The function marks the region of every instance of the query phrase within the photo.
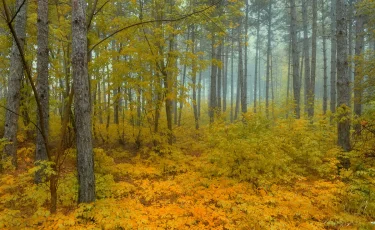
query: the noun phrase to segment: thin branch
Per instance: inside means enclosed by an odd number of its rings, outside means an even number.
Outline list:
[[[29,81],[33,91],[35,100],[37,105],[38,112],[40,117],[40,121],[41,121],[45,120],[43,118],[44,116],[42,112],[42,108],[41,103],[39,99],[39,95],[35,85],[32,78],[31,71],[31,70],[26,60],[24,52],[19,39],[11,23],[10,18],[10,13],[6,3],[5,0],[2,0],[6,18],[6,22],[18,49],[24,69],[25,69],[26,75]],[[51,162],[52,156],[49,150],[48,141],[45,130],[44,123],[45,122],[40,122],[40,129],[42,137],[43,137],[44,143],[48,158]]]
[[[110,2],[110,0],[107,0],[96,12],[95,10],[94,16],[98,14],[104,7],[106,4]]]
[[[24,0],[15,13],[9,23],[12,23],[20,11],[23,6],[26,2],[28,0]]]
[[[22,115],[17,113],[17,112],[14,111],[6,107],[7,106],[0,105],[0,107],[16,115],[17,116],[24,118],[26,117]],[[42,131],[38,125],[36,124],[31,120],[29,121],[37,128],[40,133],[42,133]]]
[[[121,32],[127,29],[141,25],[157,22],[174,22],[182,20],[191,16],[197,14],[204,12],[220,3],[220,2],[224,0],[219,0],[219,1],[201,10],[190,13],[178,18],[172,19],[160,19],[144,21],[139,22],[122,28],[115,31],[108,35],[104,38],[91,47],[89,51],[88,50],[89,53],[98,46],[102,43],[108,39]]]
[[[91,25],[92,20],[95,12],[98,1],[99,0],[95,0],[95,1],[92,8],[88,18],[87,25],[87,29],[89,29]]]

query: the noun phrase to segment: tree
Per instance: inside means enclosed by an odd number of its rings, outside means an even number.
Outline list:
[[[4,148],[3,160],[6,160],[7,158],[11,158],[12,164],[17,168],[17,146],[18,116],[20,105],[20,99],[21,83],[24,69],[21,54],[20,47],[23,51],[25,45],[26,33],[27,7],[28,1],[20,0],[16,0],[16,9],[20,9],[15,17],[14,31],[17,38],[13,37],[13,43],[10,58],[10,68],[8,82],[7,102],[6,104],[7,112],[6,110],[4,137],[9,142]],[[20,42],[20,46],[18,48],[16,38]]]
[[[38,0],[38,18],[37,23],[38,35],[37,44],[38,42],[37,61],[37,89],[42,108],[43,118],[42,121],[38,115],[38,125],[42,122],[45,129],[46,138],[48,138],[49,120],[49,99],[48,68],[49,61],[48,59],[49,55],[48,42],[49,29],[48,24],[48,0]],[[46,160],[48,159],[46,146],[44,138],[41,132],[37,132],[36,147],[35,161]],[[42,180],[40,170],[35,174],[35,181],[39,184]]]
[[[324,0],[321,0],[321,4],[322,10],[321,14],[322,18],[321,20],[322,32],[323,58],[323,114],[326,114],[327,109],[328,97],[328,92],[327,88],[328,88],[327,84],[328,80],[327,68],[327,50],[326,45],[327,47],[326,36],[326,29],[325,22],[326,16]]]
[[[72,58],[73,80],[75,96],[74,103],[75,121],[76,127],[77,161],[78,181],[79,185],[78,200],[79,203],[87,203],[95,200],[95,187],[94,164],[91,127],[91,112],[90,97],[88,73],[87,50],[87,36],[86,13],[86,2],[82,0],[72,0]]]
[[[291,38],[292,48],[293,70],[293,90],[295,105],[295,116],[298,120],[300,117],[300,92],[301,84],[300,86],[299,67],[298,47],[297,32],[297,24],[296,11],[295,0],[290,0],[291,20]]]
[[[266,115],[268,119],[269,117],[269,97],[270,79],[270,74],[272,66],[271,63],[271,58],[272,60],[271,53],[271,36],[272,30],[271,32],[272,20],[272,0],[269,1],[268,14],[268,19],[267,46],[267,57],[266,84]]]
[[[313,0],[313,5],[312,9],[313,13],[312,32],[312,47],[311,68],[311,72],[309,85],[308,89],[308,116],[310,119],[313,118],[314,114],[315,90],[316,70],[317,43],[317,0]]]
[[[336,85],[337,81],[336,80],[336,75],[337,67],[336,65],[337,61],[336,57],[337,53],[336,34],[336,0],[331,0],[331,52],[331,60],[330,81],[330,109],[333,114],[336,110]]]
[[[358,61],[356,62],[355,63],[355,67],[354,74],[355,72],[354,87],[354,112],[355,116],[360,117],[362,114],[362,103],[363,91],[362,86],[363,76],[361,72],[362,68],[363,68],[360,62]],[[355,22],[356,30],[355,49],[355,53],[356,57],[358,57],[363,53],[364,39],[364,16],[358,11],[357,10],[356,17],[356,24]],[[360,124],[355,124],[355,130],[357,134],[359,134],[361,129],[361,128]]]
[[[336,0],[337,22],[337,29],[336,33],[337,41],[337,91],[338,107],[337,105],[338,113],[338,145],[342,147],[346,151],[351,151],[350,140],[350,112],[351,114],[350,105],[351,96],[350,85],[350,81],[348,71],[348,63],[347,50],[348,46],[347,41],[347,24],[345,0]],[[348,168],[349,166],[348,160],[341,162],[345,168]]]
[[[303,38],[304,36],[303,42],[304,62],[304,103],[305,113],[307,113],[308,107],[308,96],[310,89],[311,76],[310,61],[310,50],[308,32],[308,9],[307,0],[302,0],[302,8],[303,28]]]

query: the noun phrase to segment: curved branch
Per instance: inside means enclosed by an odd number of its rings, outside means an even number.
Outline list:
[[[220,0],[201,10],[190,13],[182,16],[178,18],[172,19],[160,19],[144,21],[139,22],[122,28],[115,31],[108,35],[104,38],[91,47],[89,51],[87,52],[89,53],[102,43],[115,35],[125,30],[141,25],[157,22],[174,22],[179,21],[200,13],[204,12],[213,7],[219,4],[219,3],[224,0]]]
[[[31,71],[31,70],[26,60],[24,52],[18,37],[11,23],[10,13],[6,3],[5,0],[2,0],[6,18],[6,21],[9,29],[15,42],[21,57],[21,60],[23,64],[26,74],[32,88],[32,89],[37,106],[38,111],[40,118],[41,121],[44,121],[43,116],[41,103],[39,99],[39,95],[35,85],[32,78]],[[49,150],[48,140],[46,134],[44,124],[43,122],[40,122],[40,128],[41,134],[43,138],[48,158],[48,160],[52,161],[52,156]]]

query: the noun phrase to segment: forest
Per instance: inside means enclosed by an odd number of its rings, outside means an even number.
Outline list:
[[[375,229],[375,0],[0,0],[0,229],[267,229]]]

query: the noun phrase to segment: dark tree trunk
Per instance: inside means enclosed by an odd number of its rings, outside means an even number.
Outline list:
[[[316,69],[316,60],[317,52],[316,54],[317,44],[317,0],[313,0],[313,5],[312,9],[313,13],[312,32],[312,47],[311,68],[311,72],[309,85],[308,98],[308,116],[310,119],[313,118],[314,114],[315,96],[315,89]]]
[[[78,203],[84,203],[93,202],[95,199],[95,186],[94,163],[92,143],[91,122],[91,111],[89,85],[87,55],[87,36],[86,13],[86,2],[82,0],[72,0],[72,58],[73,76],[75,96],[75,101],[74,105],[75,111],[76,136],[77,146],[77,165],[79,189],[78,196]]]
[[[327,110],[328,96],[328,92],[327,88],[328,78],[327,69],[328,69],[327,65],[327,61],[326,34],[325,17],[326,19],[325,7],[324,0],[321,0],[322,10],[322,29],[323,49],[323,114],[326,114]]]
[[[42,108],[43,116],[43,121],[40,120],[40,116],[38,116],[38,125],[41,126],[40,124],[42,121],[45,129],[46,136],[48,139],[49,121],[49,95],[48,72],[48,62],[49,53],[48,46],[48,36],[49,32],[48,21],[48,0],[38,0],[38,12],[37,29],[38,27],[37,38],[38,47],[37,56],[37,89],[41,104]],[[47,151],[44,138],[42,134],[38,130],[37,133],[36,148],[35,161],[49,160],[48,159]],[[42,182],[42,178],[41,171],[37,171],[35,175],[35,182],[38,183]]]
[[[308,110],[308,93],[310,90],[311,75],[310,64],[310,50],[308,32],[308,7],[307,0],[302,0],[302,8],[303,28],[303,32],[304,40],[303,38],[304,62],[304,108],[306,114]]]
[[[337,61],[337,53],[336,32],[336,0],[331,0],[331,62],[330,83],[331,84],[330,91],[330,109],[332,113],[335,113],[336,109],[336,87],[337,79],[336,81]]]
[[[268,22],[267,47],[267,58],[266,77],[266,117],[269,118],[269,104],[270,78],[270,72],[272,67],[271,64],[271,36],[272,30],[271,32],[272,24],[272,0],[269,1],[268,16]]]
[[[295,0],[290,0],[291,14],[291,32],[292,48],[293,70],[293,90],[295,106],[295,116],[298,120],[300,117],[300,92],[301,84],[300,86],[299,67],[298,47],[297,32],[297,24],[296,11]]]
[[[4,127],[5,127],[4,134],[4,138],[11,143],[7,144],[4,148],[3,160],[10,158],[13,165],[17,167],[17,146],[18,116],[20,105],[21,83],[24,69],[22,61],[21,53],[18,48],[14,38],[13,41],[10,57],[10,65],[8,83],[8,87],[6,108],[7,108]],[[17,37],[23,50],[25,42],[26,36],[26,19],[28,1],[25,2],[23,6],[22,5],[24,1],[22,0],[16,0],[16,9],[22,6],[19,11],[15,19],[14,30]]]
[[[256,37],[256,46],[255,65],[254,82],[254,101],[253,112],[256,113],[257,111],[257,98],[258,76],[258,68],[259,50],[259,46],[260,40],[259,42],[260,21],[260,10],[258,7],[257,20]]]
[[[210,94],[210,98],[209,111],[210,123],[213,123],[214,121],[214,116],[217,105],[217,99],[216,95],[217,91],[216,86],[217,77],[216,76],[217,67],[213,62],[211,65],[211,71]],[[213,33],[211,43],[212,61],[215,57],[216,59],[215,44],[215,36]]]
[[[361,73],[361,71],[363,67],[359,61],[355,62],[355,69],[354,90],[354,113],[357,118],[361,116],[362,114],[362,106],[363,88],[362,84],[363,80],[363,76]],[[364,16],[359,12],[357,12],[356,17],[356,31],[355,50],[355,54],[358,58],[363,53],[364,45]],[[354,128],[355,128],[356,134],[360,134],[361,129],[361,125],[360,124],[356,124]]]
[[[348,51],[347,36],[347,24],[345,0],[336,0],[337,24],[337,30],[336,34],[337,40],[337,87],[338,109],[340,109],[338,127],[338,144],[346,151],[351,151],[350,140],[350,112],[351,114],[350,105],[351,96],[350,81],[348,71],[348,59],[347,55]],[[342,161],[343,167],[348,168],[350,162],[346,159]]]

